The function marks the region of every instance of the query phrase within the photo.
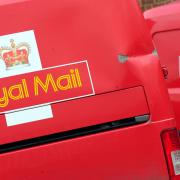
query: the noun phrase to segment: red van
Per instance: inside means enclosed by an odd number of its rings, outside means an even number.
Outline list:
[[[179,48],[180,44],[180,22],[179,24],[180,16],[180,1],[175,1],[175,2],[162,6],[149,10],[144,13],[144,15],[151,29],[151,32],[155,47],[156,47],[160,61],[162,67],[166,77],[166,82],[171,101],[172,102],[177,122],[176,121],[178,130],[180,129],[180,110],[179,112],[180,106],[180,52]]]
[[[180,148],[175,121],[164,79],[157,57],[152,54],[154,48],[152,44],[150,34],[140,9],[136,1],[118,0],[105,1],[101,0],[56,0],[52,1],[34,0],[0,0],[0,9],[1,24],[0,33],[0,146],[0,180],[60,180],[115,180],[126,179],[151,180],[155,179],[162,180],[179,177],[179,152]]]

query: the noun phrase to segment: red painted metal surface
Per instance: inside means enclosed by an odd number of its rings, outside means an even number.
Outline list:
[[[171,121],[163,121],[165,122],[151,123],[147,123],[147,124],[115,131],[90,136],[47,145],[43,146],[6,154],[0,156],[0,162],[2,165],[0,171],[1,178],[9,180],[13,178],[16,179],[50,179],[54,180],[61,179],[84,179],[93,180],[98,178],[103,180],[116,179],[114,180],[123,179],[138,179],[142,180],[144,179],[151,180],[153,179],[168,180],[169,178],[160,137],[161,131],[172,126]]]
[[[168,77],[166,80],[171,100],[173,103],[174,110],[177,118],[178,127],[180,127],[179,121],[180,119],[180,110],[179,112],[180,106],[180,52],[179,48],[180,44],[180,24],[179,20],[180,16],[179,10],[180,12],[180,1],[177,1],[177,2],[164,6],[150,10],[145,13],[145,17],[154,24],[151,31],[155,45],[157,49],[160,60],[162,66],[167,68],[168,72]]]
[[[54,116],[53,120],[46,120],[39,122],[35,122],[33,123],[20,125],[7,128],[5,119],[1,119],[1,125],[0,129],[1,133],[1,144],[7,143],[39,136],[56,133],[57,132],[61,132],[79,128],[107,122],[114,120],[123,119],[136,116],[145,114],[149,114],[149,112],[145,96],[142,87],[136,87],[138,88],[133,88],[125,90],[112,92],[102,95],[95,97],[90,97],[62,103],[53,105],[53,110]],[[21,132],[22,129],[26,129],[26,131]],[[130,99],[133,99],[133,103],[131,103]],[[38,125],[38,131],[36,130]]]
[[[26,1],[0,1],[0,9],[1,23],[0,36],[8,34],[30,30],[34,30],[42,62],[43,68],[51,67],[83,60],[87,60],[91,73],[95,91],[95,95],[52,105],[53,117],[54,118],[10,127],[7,127],[4,115],[1,115],[0,122],[0,144],[22,140],[74,129],[103,123],[140,115],[150,114],[150,120],[144,124],[78,138],[44,145],[22,150],[0,154],[0,178],[4,180],[17,179],[42,179],[46,180],[51,179],[108,179],[144,179],[148,180],[157,179],[168,179],[168,172],[160,136],[162,131],[166,129],[175,127],[171,106],[169,102],[169,98],[163,78],[158,59],[152,55],[153,47],[149,33],[139,7],[135,1],[115,0],[106,2],[102,0],[95,1],[81,0],[54,0],[53,2],[38,0],[39,1],[28,0]],[[123,55],[128,56],[127,61],[123,63],[118,60],[118,55]],[[29,77],[34,73],[28,73]]]

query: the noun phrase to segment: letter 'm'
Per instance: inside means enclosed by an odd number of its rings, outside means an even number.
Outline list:
[[[41,87],[45,93],[47,93],[50,85],[50,83],[52,87],[55,92],[59,91],[58,90],[52,76],[52,74],[47,74],[45,83],[44,84],[38,76],[35,76],[34,79],[34,88],[35,96],[38,96],[39,94],[39,87]]]

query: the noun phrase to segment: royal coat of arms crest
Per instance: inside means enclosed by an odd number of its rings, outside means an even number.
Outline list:
[[[15,43],[14,39],[11,39],[10,42],[10,46],[1,46],[0,49],[0,60],[1,58],[4,62],[6,66],[6,70],[8,70],[23,67],[28,66],[30,65],[28,57],[29,57],[30,51],[30,45],[28,43],[24,42],[17,44]]]

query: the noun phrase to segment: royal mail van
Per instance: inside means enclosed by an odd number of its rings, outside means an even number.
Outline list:
[[[116,0],[107,1],[99,0],[56,0],[52,1],[34,0],[0,0],[0,9],[1,24],[0,33],[0,172],[0,180],[7,180],[73,180],[132,180],[136,179],[141,180],[164,180],[179,177],[179,152],[180,148],[173,111],[170,103],[168,94],[158,59],[152,52],[154,48],[151,41],[151,37],[139,7],[136,1]]]
[[[149,10],[144,13],[144,15],[147,20],[147,21],[151,28],[151,32],[155,47],[156,47],[162,68],[166,75],[166,82],[168,89],[171,101],[173,105],[174,110],[176,119],[177,122],[176,122],[178,130],[180,129],[180,110],[179,112],[180,107],[180,103],[179,99],[180,95],[180,55],[179,50],[180,30],[179,32],[180,26],[180,22],[179,24],[180,16],[180,1],[175,1],[175,2]],[[176,174],[180,174],[177,171]]]

